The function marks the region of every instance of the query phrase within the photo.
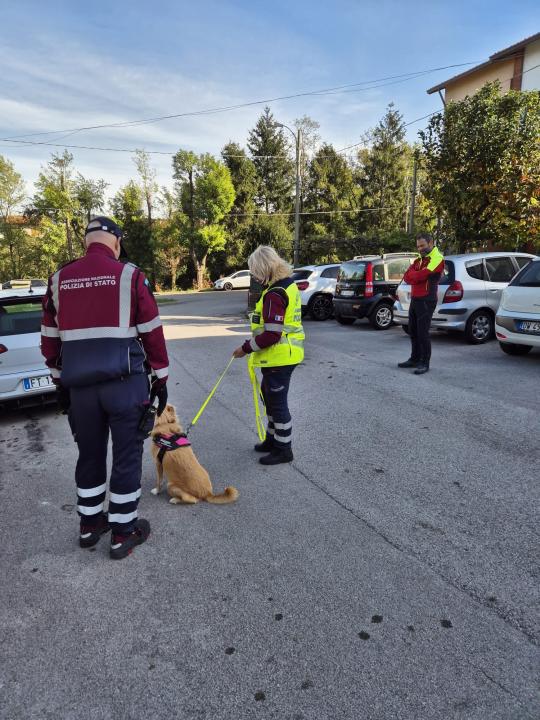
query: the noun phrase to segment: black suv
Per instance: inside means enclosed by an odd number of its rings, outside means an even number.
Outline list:
[[[378,330],[388,329],[393,324],[393,308],[397,288],[410,264],[419,256],[415,253],[405,252],[380,255],[359,256],[342,264],[339,273],[333,302],[335,315],[338,322],[344,325],[352,324],[357,318],[367,317],[371,325]]]

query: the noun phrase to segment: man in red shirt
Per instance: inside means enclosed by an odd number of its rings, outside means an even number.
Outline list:
[[[411,286],[411,300],[409,310],[409,321],[408,325],[412,348],[410,359],[397,364],[401,368],[413,368],[416,375],[424,374],[429,371],[431,354],[430,330],[431,320],[437,304],[437,297],[438,285],[444,270],[444,257],[435,245],[432,236],[427,233],[421,233],[415,238],[419,256],[404,274],[403,281]]]
[[[85,235],[86,255],[64,266],[51,276],[43,303],[41,349],[56,384],[64,410],[69,410],[69,420],[80,452],[75,473],[78,498],[77,507],[80,518],[80,547],[93,547],[105,531],[112,530],[110,555],[114,560],[123,558],[149,537],[149,522],[136,516],[140,490],[144,434],[138,428],[150,400],[159,398],[158,413],[163,412],[167,399],[168,357],[158,308],[144,275],[135,265],[118,261],[121,251],[121,230],[110,218],[100,217],[89,222]],[[104,511],[106,488],[106,460],[109,431],[112,438],[113,455],[108,515]],[[153,376],[151,391],[147,380],[150,370]]]

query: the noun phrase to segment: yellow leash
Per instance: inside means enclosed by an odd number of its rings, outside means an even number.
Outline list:
[[[262,394],[260,385],[254,369],[253,362],[254,354],[249,354],[247,360],[247,364],[253,392],[253,400],[255,413],[257,434],[258,433],[259,440],[264,441],[266,436],[266,423],[261,414],[259,403],[259,398],[262,398]],[[264,418],[266,418],[266,409],[263,401],[264,414]]]
[[[251,353],[247,359],[247,363],[248,371],[252,386],[257,433],[260,440],[264,441],[266,434],[266,411],[263,400],[264,416],[261,412],[259,401],[262,396],[261,388],[254,369],[253,362],[253,356]],[[232,357],[224,370],[219,377],[216,383],[191,422],[186,429],[186,436],[188,435],[192,427],[196,425],[201,416],[220,385],[235,358]]]
[[[194,418],[188,426],[186,432],[187,436],[192,427],[197,423],[204,411],[206,407],[212,398],[226,374],[235,358],[231,356],[231,358],[225,369],[219,377],[216,383]]]

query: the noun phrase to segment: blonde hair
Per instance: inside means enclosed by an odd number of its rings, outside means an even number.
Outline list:
[[[282,259],[272,247],[263,245],[258,247],[248,258],[248,267],[256,280],[262,281],[264,285],[271,285],[278,281],[289,277],[292,271],[292,267],[289,263]]]

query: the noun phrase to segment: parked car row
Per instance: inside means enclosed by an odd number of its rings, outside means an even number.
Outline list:
[[[472,344],[480,344],[497,337],[503,350],[508,354],[521,355],[540,345],[540,258],[528,253],[500,252],[485,252],[449,256],[445,257],[445,268],[438,290],[438,302],[432,321],[432,327],[438,330],[460,333]],[[408,333],[408,315],[411,298],[411,287],[402,282],[403,274],[418,255],[405,252],[380,255],[358,256],[341,264],[313,265],[295,269],[293,275],[301,294],[303,314],[311,316],[314,320],[326,320],[333,315],[341,325],[350,325],[360,318],[366,318],[376,330],[386,330],[396,322]]]

